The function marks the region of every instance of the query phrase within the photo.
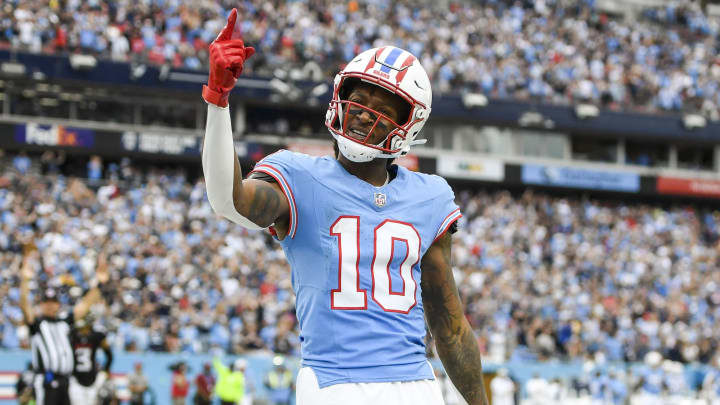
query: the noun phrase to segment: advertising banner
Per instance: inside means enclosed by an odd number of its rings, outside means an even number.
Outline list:
[[[176,155],[200,155],[202,139],[198,136],[178,135],[173,135],[165,133],[139,132],[128,131],[123,133],[121,138],[123,148],[127,151],[155,154]]]
[[[14,138],[15,142],[22,144],[45,146],[77,147],[92,148],[95,143],[95,134],[94,130],[67,127],[60,125],[46,125],[33,123],[15,125]]]
[[[497,181],[501,181],[505,178],[504,164],[502,161],[491,159],[469,158],[459,157],[447,155],[442,155],[438,158],[437,169],[439,175],[455,178],[461,178],[478,180]]]
[[[557,167],[527,164],[522,166],[522,182],[528,184],[532,184],[601,190],[631,192],[636,192],[640,190],[640,177],[638,174],[614,171],[604,171],[591,169],[568,167]]]
[[[664,177],[660,176],[657,180],[657,192],[663,194],[674,194],[681,195],[702,196],[720,198],[720,180],[688,179]]]
[[[12,124],[0,124],[0,148],[36,150],[59,148],[74,150],[84,153],[95,153],[108,156],[121,154],[130,156],[142,154],[164,156],[176,156],[186,158],[196,158],[200,156],[202,144],[202,137],[194,135],[181,135],[165,133],[127,131],[127,132],[99,130],[72,127],[56,124],[46,124],[30,123]]]

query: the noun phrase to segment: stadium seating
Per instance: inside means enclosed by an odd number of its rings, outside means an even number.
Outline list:
[[[635,19],[628,20],[597,10],[593,1],[548,0],[544,1],[430,2],[371,0],[282,1],[248,0],[239,4],[244,39],[259,51],[246,65],[246,74],[268,76],[279,74],[296,79],[326,80],[360,50],[382,45],[397,45],[417,54],[432,77],[435,93],[477,91],[494,98],[508,98],[564,104],[583,101],[618,110],[701,112],[715,121],[718,117],[720,66],[716,47],[707,45],[718,32],[718,22],[704,14],[698,2],[684,0],[646,9]],[[0,10],[0,47],[39,53],[88,54],[119,61],[207,70],[207,47],[224,23],[226,14],[236,3],[210,1],[138,2],[101,1],[89,2],[65,2],[18,0]]]
[[[650,350],[659,350],[672,361],[709,363],[715,354],[717,337],[713,322],[718,306],[716,262],[720,218],[717,213],[696,208],[666,208],[554,197],[529,191],[519,196],[504,192],[458,193],[465,217],[455,238],[454,255],[459,289],[468,305],[468,315],[492,361],[500,362],[519,357],[536,360],[556,358],[575,359],[601,355],[610,361],[640,361]],[[27,332],[20,325],[14,270],[18,267],[20,242],[32,237],[44,253],[45,274],[37,283],[59,283],[75,298],[94,267],[94,253],[103,246],[110,253],[113,279],[119,288],[106,312],[108,329],[112,331],[115,348],[141,350],[203,352],[213,348],[233,353],[266,348],[297,353],[298,347],[289,272],[279,245],[265,232],[250,232],[214,216],[207,202],[202,181],[189,181],[181,171],[155,169],[143,174],[130,165],[112,172],[100,164],[107,182],[101,185],[89,180],[60,176],[32,174],[44,167],[36,159],[26,168],[25,156],[6,157],[8,167],[0,193],[1,259],[4,289],[0,290],[3,307],[3,347],[26,346]]]
[[[125,161],[121,166],[90,160],[87,177],[101,175],[99,180],[68,177],[50,160],[19,155],[3,157],[0,193],[0,304],[0,348],[14,349],[28,346],[28,334],[18,307],[17,271],[20,259],[20,244],[32,238],[43,251],[44,267],[34,286],[49,284],[63,287],[65,303],[78,298],[93,268],[97,249],[109,251],[113,283],[118,287],[106,307],[97,309],[114,348],[124,352],[217,353],[237,354],[278,352],[297,356],[299,345],[289,271],[281,249],[265,231],[249,232],[215,216],[206,202],[203,181],[192,181],[180,170],[154,169],[144,172]],[[534,364],[560,359],[576,364],[588,360],[598,365],[642,361],[649,351],[658,351],[669,361],[687,364],[707,364],[717,357],[717,328],[713,327],[719,304],[717,271],[720,216],[716,212],[684,207],[677,208],[554,197],[529,191],[517,196],[506,192],[460,192],[457,197],[465,215],[453,245],[456,281],[487,361],[491,364]]]

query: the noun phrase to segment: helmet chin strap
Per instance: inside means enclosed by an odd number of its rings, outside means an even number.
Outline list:
[[[346,158],[351,161],[358,163],[369,162],[376,158],[382,153],[369,147],[352,141],[340,135],[333,134],[337,142],[339,152]]]
[[[369,162],[376,158],[395,158],[403,156],[409,151],[410,146],[423,144],[427,143],[427,139],[411,140],[398,153],[390,154],[369,147],[369,146],[358,143],[346,138],[346,137],[335,133],[331,133],[336,140],[339,152],[346,158],[351,161],[358,163]],[[386,142],[387,138],[379,142],[376,146],[381,146]]]

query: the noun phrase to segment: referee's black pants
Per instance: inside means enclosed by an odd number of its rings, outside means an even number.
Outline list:
[[[38,405],[71,405],[69,395],[69,378],[65,376],[38,374],[35,378],[34,384],[36,403]]]

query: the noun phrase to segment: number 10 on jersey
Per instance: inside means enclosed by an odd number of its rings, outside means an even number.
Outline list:
[[[365,268],[362,272],[362,277],[370,276],[372,283],[371,299],[387,312],[408,313],[416,304],[417,283],[412,274],[412,268],[419,262],[421,241],[418,232],[411,224],[387,219],[374,229],[374,249],[372,262],[368,274]],[[359,266],[360,258],[360,218],[356,216],[340,216],[330,228],[330,235],[337,237],[339,262],[338,287],[331,291],[331,308],[335,310],[367,310],[367,291],[360,288],[361,270]],[[400,291],[393,291],[390,265],[395,257],[396,241],[406,245],[405,256],[399,267],[399,271],[402,284]]]

